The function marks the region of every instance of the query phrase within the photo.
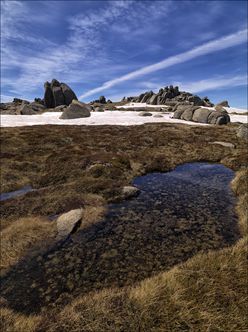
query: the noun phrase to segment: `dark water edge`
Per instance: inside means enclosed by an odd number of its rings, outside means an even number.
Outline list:
[[[39,257],[15,267],[4,280],[3,287],[3,295],[14,309],[23,312],[38,312],[42,307],[64,305],[69,301],[77,296],[108,287],[119,287],[133,284],[148,277],[167,270],[173,266],[184,261],[198,253],[223,248],[236,242],[240,236],[235,211],[236,200],[230,188],[230,182],[234,176],[234,172],[221,164],[199,163],[189,163],[176,167],[173,171],[165,173],[153,173],[135,178],[133,182],[141,191],[138,196],[120,203],[110,204],[107,213],[101,221],[78,232],[63,246],[43,258]]]
[[[18,196],[24,195],[29,192],[34,190],[32,188],[30,185],[28,185],[23,187],[22,188],[15,191],[3,193],[0,194],[0,201],[4,201]]]

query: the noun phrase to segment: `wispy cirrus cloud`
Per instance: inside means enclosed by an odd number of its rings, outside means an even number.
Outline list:
[[[241,67],[239,73],[245,70],[244,58],[245,51],[242,45],[227,52],[216,52],[239,43],[238,33],[231,35],[231,32],[243,30],[246,22],[238,0],[232,4],[225,1],[204,2],[180,1],[111,1],[24,1],[1,1],[2,11],[2,35],[1,41],[2,93],[6,96],[14,95],[27,100],[42,95],[44,82],[53,78],[67,82],[78,94],[87,91],[84,95],[91,96],[105,90],[108,96],[126,93],[127,88],[132,92],[141,89],[142,82],[161,81],[165,84],[188,77],[188,81],[199,80],[203,77],[234,73],[237,66]],[[206,43],[212,39],[222,46]],[[229,36],[232,40],[222,40],[221,36]],[[220,24],[228,16],[228,24]],[[165,78],[163,71],[167,67]],[[195,61],[189,60],[200,57]]]
[[[117,63],[108,49],[102,34],[105,28],[107,30],[115,26],[126,26],[127,20],[130,24],[130,28],[137,25],[137,19],[132,23],[131,16],[133,5],[138,10],[144,10],[144,3],[133,1],[109,1],[105,3],[101,9],[92,8],[80,14],[76,14],[70,17],[66,17],[65,21],[66,25],[67,35],[62,42],[57,43],[37,34],[30,29],[29,22],[33,23],[43,25],[53,20],[54,12],[59,11],[58,2],[49,2],[49,8],[41,15],[34,15],[34,9],[29,6],[29,2],[17,1],[5,1],[1,3],[3,20],[2,21],[2,45],[1,49],[2,61],[2,69],[5,71],[2,77],[2,82],[9,92],[20,95],[29,95],[39,87],[42,87],[44,82],[55,77],[60,80],[70,83],[85,82],[90,83],[97,74],[103,78],[132,67],[133,64]],[[139,23],[145,18],[150,8],[150,17],[154,18],[156,14],[155,7],[152,2],[148,2],[145,11],[141,12],[139,16]],[[167,8],[171,2],[169,1],[166,5],[164,3],[162,12],[166,12]],[[37,9],[41,5],[45,7],[46,3],[37,1]],[[18,75],[13,79],[13,71],[18,72]]]
[[[243,86],[247,85],[248,76],[246,75],[236,75],[238,76],[228,77],[216,77],[209,79],[205,79],[194,82],[184,82],[186,83],[178,82],[173,83],[176,85],[176,84],[180,86],[183,90],[192,92],[193,93],[198,93],[211,90],[222,89],[228,87],[232,87]]]
[[[215,52],[244,43],[247,41],[247,30],[242,30],[233,34],[211,41],[201,45],[183,53],[178,54],[174,56],[169,57],[161,61],[148,66],[144,67],[112,80],[106,82],[102,85],[87,92],[83,94],[79,97],[81,99],[99,92],[103,91],[123,82],[134,79],[141,76],[163,69],[191,60],[200,56],[206,55]]]

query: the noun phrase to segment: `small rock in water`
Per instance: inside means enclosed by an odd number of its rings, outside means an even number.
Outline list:
[[[164,117],[160,114],[156,114],[152,116],[155,118],[162,118]]]
[[[140,191],[137,187],[131,186],[124,186],[122,190],[122,194],[124,199],[127,199],[138,195]]]

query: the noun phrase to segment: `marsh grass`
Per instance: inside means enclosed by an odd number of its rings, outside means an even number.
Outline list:
[[[192,127],[181,125],[148,125],[129,127],[108,126],[96,127],[72,127],[46,126],[23,128],[3,128],[1,133],[3,158],[2,167],[3,171],[2,180],[4,191],[12,191],[30,183],[38,191],[2,203],[2,220],[5,243],[5,268],[13,266],[18,271],[18,262],[30,252],[37,250],[37,243],[54,233],[44,219],[50,214],[57,214],[83,205],[88,226],[93,225],[102,217],[106,203],[118,199],[122,186],[128,184],[134,176],[153,171],[167,171],[184,162],[199,161],[221,162],[237,172],[231,186],[238,198],[237,211],[239,218],[239,224],[243,237],[235,245],[220,250],[201,253],[167,271],[160,272],[155,275],[125,287],[104,287],[87,294],[74,293],[72,287],[70,296],[64,295],[64,302],[53,308],[45,305],[37,315],[32,314],[33,308],[23,313],[11,305],[11,299],[3,298],[1,303],[2,309],[1,315],[3,331],[15,332],[58,331],[66,332],[145,331],[159,332],[180,331],[226,331],[247,331],[247,259],[247,168],[247,152],[245,143],[236,137],[236,125],[218,127]],[[73,276],[77,262],[65,256],[64,264],[72,263],[71,274],[66,275],[69,291],[71,286],[70,281],[80,280],[80,276]],[[27,297],[12,284],[13,289],[18,291],[12,297],[20,303],[32,295],[32,291]],[[236,149],[208,144],[213,141],[223,141],[235,143]],[[55,273],[61,261],[53,257],[53,265],[48,266],[51,276]],[[9,242],[14,246],[13,255],[8,256]],[[43,296],[50,301],[48,293]],[[21,217],[21,226],[17,225]],[[71,139],[65,141],[65,136]]]

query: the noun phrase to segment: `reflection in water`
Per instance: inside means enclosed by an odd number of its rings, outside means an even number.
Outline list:
[[[238,239],[239,235],[234,208],[235,199],[230,189],[229,184],[234,175],[233,171],[219,164],[193,163],[179,166],[173,171],[165,173],[154,173],[136,178],[133,182],[141,191],[139,196],[127,201],[116,204],[111,204],[105,217],[98,223],[75,234],[71,241],[53,253],[39,260],[35,259],[27,264],[17,267],[7,278],[4,293],[15,309],[24,311],[31,308],[35,311],[44,305],[54,304],[58,305],[64,303],[64,297],[59,295],[66,293],[74,296],[107,287],[121,286],[130,284],[168,269],[174,265],[184,261],[199,252],[223,247],[233,243]],[[36,284],[30,293],[29,289],[32,284]],[[15,288],[9,292],[10,285]]]

